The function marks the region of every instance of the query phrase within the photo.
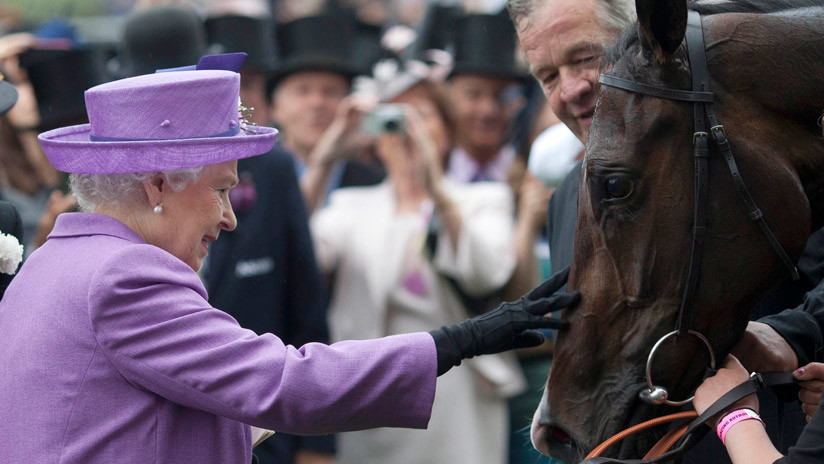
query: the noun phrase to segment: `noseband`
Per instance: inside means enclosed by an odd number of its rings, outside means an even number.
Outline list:
[[[636,82],[607,74],[601,74],[599,80],[601,84],[640,94],[671,100],[693,103],[694,115],[694,132],[693,137],[695,169],[694,216],[692,247],[686,288],[683,295],[674,332],[665,335],[655,344],[648,357],[646,372],[649,389],[641,392],[640,396],[644,401],[654,404],[664,404],[679,406],[691,402],[693,398],[681,401],[671,401],[665,388],[653,384],[650,373],[654,354],[664,340],[672,336],[691,335],[700,339],[710,352],[711,368],[715,368],[714,350],[706,337],[691,329],[694,316],[694,300],[698,284],[704,243],[706,236],[706,208],[708,184],[709,133],[723,157],[751,219],[756,223],[795,281],[799,279],[798,271],[768,225],[746,186],[738,169],[724,128],[717,120],[712,107],[714,95],[710,90],[708,69],[700,15],[694,11],[689,11],[687,28],[685,37],[688,51],[692,81],[692,90],[669,89]],[[707,124],[711,125],[708,133]]]

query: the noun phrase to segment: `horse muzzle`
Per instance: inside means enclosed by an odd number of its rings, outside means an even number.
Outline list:
[[[545,389],[541,400],[533,416],[530,433],[531,440],[533,447],[544,455],[570,463],[578,463],[582,458],[581,449],[576,440],[565,430],[552,420],[549,411],[547,397],[547,389]]]

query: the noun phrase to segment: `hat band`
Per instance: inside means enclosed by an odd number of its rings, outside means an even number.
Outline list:
[[[240,132],[241,128],[239,124],[237,124],[228,130],[213,134],[200,136],[170,139],[140,138],[128,138],[114,137],[100,136],[90,133],[89,136],[90,141],[95,142],[119,142],[142,141],[157,141],[180,140],[210,138],[231,137],[236,135]]]

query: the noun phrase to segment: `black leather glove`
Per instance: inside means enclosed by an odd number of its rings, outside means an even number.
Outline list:
[[[547,313],[577,304],[581,295],[577,291],[569,293],[557,291],[566,284],[569,272],[568,266],[544,282],[516,301],[503,303],[494,310],[454,325],[444,326],[439,329],[429,332],[435,341],[438,361],[438,375],[442,375],[452,367],[460,364],[463,359],[485,354],[492,354],[517,348],[533,347],[542,344],[545,338],[537,329],[551,328],[556,329],[564,329],[568,327],[568,323],[559,319],[542,317]]]

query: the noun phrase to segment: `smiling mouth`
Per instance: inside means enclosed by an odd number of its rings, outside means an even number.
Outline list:
[[[209,249],[209,245],[210,243],[215,241],[217,237],[208,236],[204,236],[201,241],[201,244],[206,252],[208,253]]]

